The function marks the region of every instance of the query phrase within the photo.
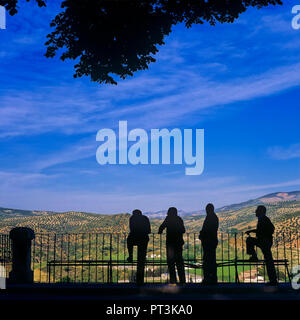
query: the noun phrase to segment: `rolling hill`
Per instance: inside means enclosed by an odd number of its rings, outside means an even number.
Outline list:
[[[37,216],[41,216],[53,214],[56,212],[46,211],[36,211],[26,210],[14,209],[4,208],[0,207],[0,218],[3,217],[20,217]]]
[[[18,216],[0,216],[0,233],[5,233],[9,232],[11,228],[19,226],[24,226],[32,228],[35,232],[66,233],[78,233],[101,232],[105,233],[118,232],[128,232],[128,226],[129,214],[124,214],[108,215],[79,212],[66,212],[64,213],[51,213],[38,215]]]
[[[227,206],[225,206],[217,210],[218,212],[229,211],[238,210],[243,208],[255,206],[260,205],[273,204],[271,203],[290,201],[300,200],[300,191],[294,191],[292,192],[280,192],[268,194],[261,197],[244,202]]]
[[[127,213],[110,215],[80,212],[67,212],[59,213],[47,211],[36,211],[2,208],[0,208],[0,233],[7,233],[12,228],[18,226],[27,226],[33,228],[36,232],[77,233],[102,232],[106,233],[115,232],[128,232],[128,224],[130,215]],[[270,194],[251,200],[242,203],[226,206],[216,210],[220,221],[220,231],[229,232],[244,231],[255,226],[257,221],[254,213],[257,205],[264,204],[267,208],[267,213],[275,225],[277,232],[291,232],[296,233],[300,226],[300,191],[292,192],[279,192]],[[203,212],[185,212],[180,209],[179,213],[184,219],[187,232],[199,232],[202,226],[205,216]],[[167,212],[163,210],[158,212],[150,212],[146,213],[151,220],[152,232],[157,232],[158,228]]]

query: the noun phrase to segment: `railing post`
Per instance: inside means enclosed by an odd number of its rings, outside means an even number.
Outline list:
[[[112,235],[110,232],[110,257],[109,272],[109,283],[112,283],[112,279],[113,281],[112,276]]]
[[[12,241],[12,270],[9,275],[9,283],[33,283],[33,272],[31,269],[31,243],[35,236],[33,229],[21,227],[17,227],[12,229],[9,234]]]
[[[235,247],[235,283],[238,283],[239,281],[238,273],[237,258],[237,236],[236,231],[234,235]]]

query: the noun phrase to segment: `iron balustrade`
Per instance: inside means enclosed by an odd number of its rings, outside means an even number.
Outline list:
[[[134,258],[132,263],[127,263],[127,233],[87,233],[69,234],[37,233],[32,243],[32,268],[34,272],[34,282],[39,283],[71,282],[80,283],[123,283],[135,281],[136,267],[136,248],[134,252]],[[260,249],[256,251],[261,262],[250,264],[244,261],[249,258],[246,254],[246,235],[242,233],[218,233],[219,242],[217,249],[218,281],[223,283],[238,282],[262,283],[267,281],[266,269]],[[298,233],[275,234],[272,251],[278,278],[280,282],[287,282],[292,268],[300,263],[300,253]],[[169,279],[166,257],[165,234],[151,234],[148,245],[145,269],[145,283],[166,283]],[[200,283],[203,277],[202,262],[203,255],[201,243],[198,237],[198,233],[185,233],[184,238],[183,256],[185,262],[186,282]],[[0,235],[0,255],[1,263],[4,263],[8,273],[11,262],[11,245],[9,235]]]

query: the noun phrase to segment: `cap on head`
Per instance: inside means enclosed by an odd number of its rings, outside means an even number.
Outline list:
[[[213,204],[211,203],[207,204],[207,205],[205,209],[207,214],[214,213],[215,212],[215,208]]]
[[[142,215],[142,214],[141,210],[137,209],[133,210],[132,214],[135,215]]]
[[[167,215],[170,216],[177,216],[177,208],[173,207],[170,207],[168,210]]]
[[[256,216],[261,216],[266,214],[266,207],[262,205],[259,205],[256,210]]]
[[[208,203],[210,204],[207,204],[206,209],[207,214],[215,213],[214,212],[214,205],[212,203]]]

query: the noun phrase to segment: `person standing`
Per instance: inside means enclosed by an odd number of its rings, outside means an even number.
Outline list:
[[[247,252],[250,256],[249,262],[250,261],[254,262],[258,261],[257,255],[255,250],[255,246],[259,247],[263,253],[266,265],[269,279],[269,285],[276,285],[278,284],[276,272],[272,255],[271,249],[273,242],[273,235],[275,228],[271,221],[266,215],[266,207],[262,205],[259,205],[255,212],[258,219],[257,228],[246,232],[247,235],[250,235],[250,233],[255,233],[257,237],[248,237],[246,240],[246,248]]]
[[[132,216],[130,217],[129,226],[130,232],[127,238],[127,245],[129,256],[127,259],[128,262],[133,262],[133,250],[134,246],[137,246],[137,266],[136,283],[140,285],[144,283],[144,272],[146,257],[147,248],[149,240],[149,235],[151,232],[151,228],[149,218],[142,214],[142,212],[137,209],[132,212]]]
[[[166,230],[166,243],[167,257],[167,261],[171,284],[176,284],[176,273],[175,266],[176,266],[178,274],[180,284],[184,284],[186,282],[184,266],[184,262],[182,254],[184,241],[183,238],[183,234],[185,233],[185,229],[184,224],[182,218],[178,216],[177,208],[173,207],[170,207],[167,212],[167,216],[164,221],[159,228],[158,234],[161,234],[165,228]]]
[[[203,268],[204,278],[202,282],[203,284],[207,284],[212,285],[217,284],[217,271],[216,254],[216,250],[218,243],[218,239],[217,235],[219,224],[219,220],[217,216],[214,211],[214,206],[210,202],[206,207],[206,217],[199,235],[199,238],[201,241],[203,249]]]

